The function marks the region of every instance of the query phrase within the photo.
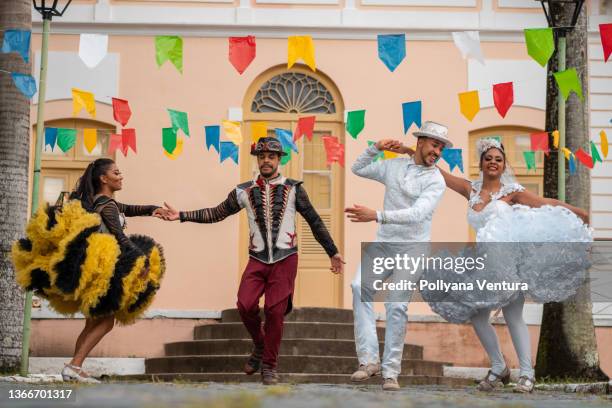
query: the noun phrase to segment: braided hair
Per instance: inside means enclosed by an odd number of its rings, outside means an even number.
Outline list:
[[[71,193],[70,198],[80,200],[84,208],[88,209],[92,209],[93,207],[94,196],[99,192],[101,185],[100,177],[106,173],[115,162],[111,159],[105,158],[100,158],[90,163],[83,174],[80,178],[76,186],[75,190]]]

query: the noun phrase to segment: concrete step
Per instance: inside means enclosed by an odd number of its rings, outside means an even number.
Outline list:
[[[300,322],[316,322],[339,323],[353,323],[353,311],[349,309],[323,308],[316,307],[304,307],[293,309],[291,313],[285,317],[285,321]],[[241,322],[241,319],[238,310],[234,308],[235,309],[227,309],[222,311],[221,321],[225,323]],[[264,318],[263,309],[259,315]]]
[[[188,341],[169,343],[165,343],[165,356],[196,355],[221,355],[225,354],[236,355],[249,355],[252,349],[252,341],[249,339],[214,339],[210,340],[204,340]],[[285,355],[308,355],[356,357],[355,344],[352,339],[321,339],[306,338],[302,339],[283,339],[281,345],[280,354]],[[414,345],[406,344],[404,347],[403,358],[412,359],[423,359],[423,347]],[[380,342],[380,356],[383,353],[384,343]]]
[[[225,373],[163,373],[139,375],[131,375],[112,378],[123,381],[129,380],[138,381],[154,381],[152,382],[165,381],[206,382],[238,383],[245,382],[260,382],[261,378],[259,374],[248,376],[243,373],[229,372]],[[289,384],[306,383],[338,384],[371,385],[378,385],[382,384],[382,379],[380,376],[371,378],[365,382],[357,383],[350,382],[350,374],[313,374],[291,373],[280,373],[280,382]],[[437,376],[413,375],[401,375],[398,379],[401,386],[418,385],[437,385],[455,388],[463,388],[472,386],[475,384],[474,380],[468,379]]]
[[[344,323],[297,322],[285,322],[283,330],[283,339],[311,338],[324,339],[354,339],[354,324]],[[217,339],[250,339],[250,336],[242,323],[234,322],[236,323],[223,323],[202,325],[194,327],[194,340]],[[384,328],[378,326],[377,331],[379,340],[384,340]]]
[[[150,358],[145,360],[145,373],[149,374],[166,373],[213,373],[234,372],[242,368],[246,360],[246,355],[216,355],[204,356],[192,355],[190,356],[181,356]],[[280,355],[278,372],[293,372],[309,374],[323,373],[328,374],[350,374],[357,368],[358,364],[356,357],[348,357],[308,355]],[[405,359],[402,363],[402,375],[416,375],[443,376],[443,366],[448,364],[423,360]]]

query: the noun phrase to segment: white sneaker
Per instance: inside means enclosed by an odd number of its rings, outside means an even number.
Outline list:
[[[96,384],[100,384],[100,381],[92,377],[85,375],[81,367],[74,366],[69,364],[65,364],[65,366],[61,373],[63,381],[74,381],[83,383]]]

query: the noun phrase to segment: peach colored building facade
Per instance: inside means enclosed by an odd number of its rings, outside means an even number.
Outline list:
[[[340,138],[346,144],[346,169],[333,164],[330,223],[347,263],[343,277],[329,277],[321,258],[313,255],[313,273],[298,281],[297,305],[351,308],[350,282],[359,261],[361,242],[374,239],[376,224],[354,224],[342,219],[341,207],[358,203],[374,208],[382,207],[383,187],[351,174],[350,165],[371,140],[392,137],[413,143],[413,135],[403,135],[401,103],[422,100],[423,118],[447,124],[456,147],[462,148],[466,178],[471,173],[473,147],[469,137],[498,133],[511,138],[544,128],[544,71],[527,54],[521,30],[546,25],[539,3],[526,0],[183,0],[85,0],[73,2],[65,17],[53,21],[50,45],[48,92],[45,119],[48,126],[120,129],[113,119],[110,96],[129,100],[133,115],[127,127],[136,128],[139,153],[115,157],[126,179],[118,200],[127,203],[160,204],[166,201],[184,210],[218,205],[250,171],[243,143],[239,166],[228,160],[220,164],[217,153],[205,149],[204,126],[220,124],[225,118],[243,121],[243,132],[248,136],[248,122],[261,117],[278,126],[287,126],[303,114],[259,115],[249,111],[258,84],[286,71],[288,35],[311,35],[315,40],[317,71],[309,73],[334,95],[335,113],[319,118],[316,125]],[[94,352],[106,356],[160,356],[163,342],[189,338],[191,328],[202,319],[215,318],[222,309],[235,307],[236,293],[246,252],[246,238],[238,216],[213,225],[165,223],[153,218],[130,219],[128,232],[152,235],[164,246],[168,270],[150,313],[166,319],[146,319],[130,328],[115,330]],[[609,130],[612,111],[612,67],[604,65],[597,24],[612,21],[601,2],[591,2],[589,36],[592,140],[602,128]],[[478,343],[469,327],[439,323],[425,304],[413,303],[408,314],[421,317],[409,325],[407,340],[432,347],[430,358],[472,365],[484,365],[485,354],[477,347],[461,356],[448,358],[449,349],[427,339],[427,332],[457,334],[455,345]],[[34,311],[33,355],[69,355],[80,321],[71,319],[60,319],[43,306]],[[471,237],[466,218],[467,204],[463,198],[448,190],[434,216],[432,236],[433,241],[469,241]],[[612,163],[608,160],[593,173],[592,217],[598,238],[612,238]],[[166,108],[188,112],[191,133],[178,160],[170,160],[162,153],[161,128],[170,126]],[[407,57],[392,74],[377,57],[376,34],[407,33]],[[256,35],[258,55],[242,76],[228,63],[228,36]],[[90,70],[78,60],[79,33],[109,34],[108,57],[97,67]],[[184,69],[182,75],[169,63],[156,67],[154,41],[155,35],[181,35],[184,40]],[[464,60],[452,41],[451,31],[479,30],[486,65]],[[68,187],[87,158],[79,155],[69,159],[47,156],[45,169],[50,178],[62,179]],[[491,84],[515,80],[515,104],[503,120],[491,104]],[[94,124],[85,111],[72,118],[71,86],[95,92],[97,115]],[[457,93],[479,88],[482,109],[471,123],[459,111]],[[356,140],[343,130],[344,111],[367,109],[365,128]],[[612,336],[607,315],[596,316],[600,340]],[[538,308],[533,307],[527,320],[536,327],[539,323]],[[602,347],[604,365],[612,369],[612,354]],[[33,36],[32,48],[39,59],[40,35]],[[540,169],[528,179],[537,191]],[[48,197],[60,187],[57,180],[50,181]],[[305,173],[296,163],[289,173],[299,176]],[[36,106],[32,105],[32,125],[36,126]],[[40,33],[40,23],[35,15],[34,31]],[[503,346],[512,347],[506,335]]]

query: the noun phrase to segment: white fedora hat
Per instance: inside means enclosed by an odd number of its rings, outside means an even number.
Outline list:
[[[440,141],[444,143],[445,147],[449,147],[449,148],[453,146],[452,142],[448,138],[448,128],[445,126],[435,122],[430,121],[426,121],[418,131],[413,132],[413,135],[418,138],[419,137],[427,137],[435,139]]]

